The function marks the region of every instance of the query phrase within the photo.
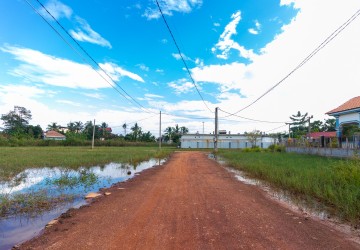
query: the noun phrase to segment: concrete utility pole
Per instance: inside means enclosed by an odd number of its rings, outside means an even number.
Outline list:
[[[159,127],[159,150],[161,150],[161,142],[162,138],[161,133],[161,110],[160,112]]]
[[[314,117],[312,116],[311,115],[308,119],[309,124],[308,127],[308,137],[310,137],[311,129],[311,125],[310,120]]]
[[[203,135],[204,133],[204,122],[202,122],[203,124]]]
[[[95,129],[95,118],[94,120],[93,129],[92,142],[92,150],[94,147],[94,143]]]
[[[218,107],[216,107],[215,110],[215,130],[214,137],[215,135],[214,140],[214,151],[217,152],[218,152]]]
[[[288,137],[290,140],[290,134],[291,132],[290,127],[291,123],[287,123],[289,126],[289,133]]]

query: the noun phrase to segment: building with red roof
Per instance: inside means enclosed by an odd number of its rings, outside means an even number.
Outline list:
[[[342,129],[344,125],[349,124],[356,124],[360,126],[360,96],[353,98],[342,104],[336,108],[331,110],[326,113],[327,114],[336,118],[336,124],[337,136],[340,137],[342,136]]]
[[[45,132],[44,135],[44,140],[66,140],[66,136],[56,131],[52,130]]]

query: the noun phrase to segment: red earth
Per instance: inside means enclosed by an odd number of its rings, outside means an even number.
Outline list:
[[[61,216],[56,224],[45,229],[43,234],[19,246],[18,249],[360,249],[360,245],[349,235],[337,230],[329,224],[294,211],[268,197],[264,191],[255,186],[247,185],[239,181],[229,172],[213,160],[207,158],[206,154],[199,152],[175,152],[166,164],[149,169],[134,178],[103,191],[110,192],[110,195],[97,198],[89,205],[78,209],[72,209]]]

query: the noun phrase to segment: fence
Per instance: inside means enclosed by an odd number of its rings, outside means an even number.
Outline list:
[[[360,151],[360,136],[357,135],[349,138],[341,138],[340,140],[337,138],[333,138],[321,137],[317,139],[304,139],[306,138],[299,139],[295,139],[289,138],[284,144],[287,152],[293,152],[305,154],[310,154],[326,156],[335,157],[352,157],[356,155],[359,155]]]

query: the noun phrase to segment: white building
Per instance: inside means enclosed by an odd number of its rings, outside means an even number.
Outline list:
[[[269,137],[265,136],[260,136],[256,141],[256,145],[252,145],[249,139],[246,135],[234,134],[218,134],[218,148],[250,148],[253,146],[258,146],[261,148],[268,148],[272,144],[274,144],[274,138]],[[186,134],[181,136],[181,148],[214,148],[214,134]]]

